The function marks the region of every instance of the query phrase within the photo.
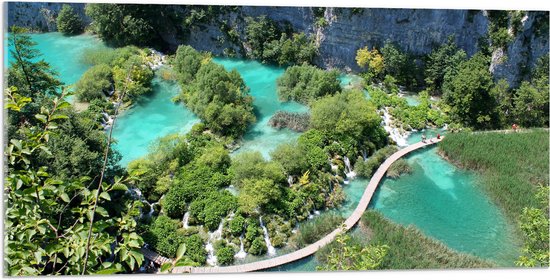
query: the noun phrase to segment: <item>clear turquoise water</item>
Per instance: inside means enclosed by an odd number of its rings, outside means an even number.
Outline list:
[[[260,151],[265,158],[270,158],[269,154],[279,144],[297,139],[300,134],[287,129],[276,130],[268,125],[268,121],[275,112],[279,110],[294,112],[304,112],[308,111],[308,107],[295,102],[279,102],[276,90],[276,79],[283,74],[285,68],[268,66],[255,61],[231,59],[225,58],[215,58],[214,62],[222,65],[227,70],[237,70],[240,74],[250,90],[250,95],[254,96],[254,105],[257,121],[248,131],[244,136],[241,148],[233,153],[236,154],[246,151]]]
[[[417,106],[421,103],[420,102],[418,98],[417,95],[404,95],[405,100],[406,100],[408,105],[413,106]]]
[[[403,176],[397,180],[389,179],[384,179],[369,207],[382,212],[385,216],[397,223],[405,225],[413,224],[427,235],[441,241],[451,248],[461,252],[465,252],[482,258],[491,260],[501,266],[512,266],[519,253],[518,245],[513,235],[512,228],[499,208],[494,205],[482,191],[478,185],[478,180],[475,174],[457,168],[439,156],[436,146],[410,154],[406,159],[413,169],[412,174]],[[417,142],[420,136],[420,132],[410,137],[409,142]],[[437,134],[429,131],[428,136]]]
[[[42,58],[51,65],[53,69],[57,72],[61,81],[67,85],[73,84],[79,80],[82,75],[90,66],[81,62],[81,55],[88,50],[94,49],[105,48],[105,44],[96,37],[88,34],[79,35],[70,37],[64,36],[60,33],[56,32],[48,33],[30,34],[31,38],[38,44],[34,47],[39,50],[43,55],[37,59]],[[11,58],[10,52],[5,52],[9,61]]]
[[[135,103],[131,109],[127,110],[120,115],[116,123],[113,131],[113,135],[118,142],[113,147],[120,152],[122,156],[120,164],[124,167],[131,161],[145,155],[148,151],[148,147],[158,138],[169,134],[178,133],[185,133],[189,131],[194,124],[198,123],[200,119],[184,106],[171,101],[171,98],[179,93],[180,89],[176,83],[165,81],[156,75],[152,83],[153,92],[149,95],[145,96]]]

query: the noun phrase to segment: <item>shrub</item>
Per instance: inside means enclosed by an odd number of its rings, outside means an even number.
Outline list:
[[[357,175],[367,178],[371,178],[381,164],[390,156],[399,149],[395,146],[388,146],[376,151],[372,156],[367,159],[367,161],[359,161],[355,164],[354,169]]]
[[[75,35],[83,32],[83,23],[80,17],[75,13],[73,7],[65,4],[60,11],[56,21],[57,23],[57,30],[65,35]]]
[[[280,101],[295,101],[300,103],[307,104],[320,97],[333,94],[337,92],[341,91],[340,82],[338,79],[338,71],[326,71],[314,66],[304,65],[299,66],[294,66],[287,68],[282,76],[277,79],[277,90]]]
[[[219,264],[224,265],[229,265],[233,263],[234,261],[234,256],[235,252],[233,248],[231,247],[221,247],[216,253],[217,260]]]
[[[245,222],[245,218],[241,215],[235,215],[233,219],[230,221],[229,226],[230,231],[232,235],[237,236],[241,234],[244,230]]]
[[[177,230],[178,228],[178,222],[169,218],[169,217],[162,215],[154,220],[149,229],[144,236],[144,241],[154,247],[157,252],[164,256],[169,257],[174,257],[178,248],[180,244],[184,243],[184,236],[179,234]]]
[[[261,255],[266,253],[267,251],[267,247],[264,239],[262,238],[264,237],[258,237],[254,239],[248,251],[250,254],[255,255]]]
[[[112,76],[111,68],[107,65],[103,64],[99,64],[94,66],[87,70],[76,84],[75,87],[75,93],[78,99],[78,100],[88,102],[98,99],[104,98],[110,92],[108,91],[114,90]]]

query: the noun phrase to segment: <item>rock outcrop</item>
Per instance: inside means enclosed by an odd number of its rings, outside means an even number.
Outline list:
[[[34,2],[7,2],[8,14],[7,18],[8,22],[8,26],[14,25],[27,27],[34,31],[47,32],[57,31],[56,20],[59,12],[64,4],[71,5],[76,13],[82,18],[85,25],[91,24],[91,19],[84,14],[85,3],[56,3]]]

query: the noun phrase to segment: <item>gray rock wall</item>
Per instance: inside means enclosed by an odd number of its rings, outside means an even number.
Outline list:
[[[81,3],[56,3],[34,2],[7,2],[8,14],[8,26],[14,25],[27,27],[37,31],[50,32],[57,31],[56,20],[58,14],[64,4],[68,4],[72,6],[75,11],[83,20],[84,24],[89,24],[92,20],[86,16],[84,10],[85,4]]]

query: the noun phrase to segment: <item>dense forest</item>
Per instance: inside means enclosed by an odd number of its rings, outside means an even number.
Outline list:
[[[330,214],[308,220],[311,213],[339,208],[345,201],[344,184],[355,175],[368,179],[398,147],[381,124],[388,113],[395,129],[407,131],[446,127],[453,132],[442,144],[442,153],[468,168],[493,174],[484,178],[489,193],[512,220],[517,221],[526,250],[517,263],[522,266],[548,266],[548,210],[547,165],[537,165],[547,130],[536,130],[533,135],[503,137],[469,132],[508,129],[515,123],[522,128],[549,128],[549,55],[542,56],[517,87],[511,87],[506,80],[495,80],[489,68],[492,51],[510,41],[502,27],[519,16],[513,13],[490,14],[493,19],[487,44],[471,57],[456,45],[453,36],[423,57],[402,50],[393,42],[357,49],[355,58],[363,83],[354,88],[341,86],[338,70],[325,70],[314,63],[319,51],[311,35],[294,31],[292,26],[281,25],[266,16],[247,18],[243,35],[226,25],[227,37],[246,46],[245,57],[267,64],[287,67],[277,82],[277,95],[282,102],[293,101],[306,105],[310,112],[300,115],[282,111],[270,122],[279,128],[289,127],[301,132],[297,140],[278,145],[267,160],[260,152],[232,153],[257,119],[253,98],[238,70],[229,71],[213,60],[213,54],[183,44],[168,56],[162,77],[177,83],[181,91],[172,101],[191,110],[201,120],[188,133],[167,135],[154,142],[146,155],[121,167],[119,154],[113,146],[112,130],[120,113],[151,93],[158,58],[151,48],[161,48],[159,29],[163,17],[178,19],[187,31],[217,14],[229,12],[232,7],[202,6],[188,8],[185,18],[160,5],[87,4],[85,11],[93,23],[86,26],[70,6],[64,6],[57,17],[58,30],[68,36],[90,31],[112,47],[86,53],[83,59],[90,67],[74,86],[64,85],[36,48],[26,29],[13,26],[8,35],[11,54],[5,97],[9,142],[6,150],[7,176],[4,190],[6,205],[6,274],[13,275],[108,274],[137,272],[145,262],[141,249],[144,245],[175,261],[165,271],[177,265],[205,266],[209,254],[215,254],[217,265],[232,265],[239,250],[258,256],[269,254],[272,248],[303,248],[342,225],[342,217]],[[373,233],[368,241],[349,233],[341,235],[316,256],[321,259],[320,270],[354,270],[459,267],[493,267],[491,263],[453,251],[423,235],[418,231],[390,223],[377,213],[367,211],[360,225]],[[528,150],[537,168],[535,176],[515,165],[501,166],[502,162],[520,162],[522,156],[511,158],[509,146],[513,146],[515,156],[524,155],[523,142],[533,143]],[[394,179],[412,171],[405,160],[399,160],[386,174]],[[403,90],[418,91],[419,106],[411,106],[401,96]],[[488,149],[496,143],[507,143],[496,155]],[[476,142],[477,147],[461,151],[464,142]],[[88,106],[78,110],[66,97]],[[398,254],[397,248],[413,248],[409,255]],[[523,170],[517,180],[510,179],[517,170]],[[236,56],[235,51],[227,51],[227,56]],[[502,184],[511,188],[502,192]],[[269,245],[264,236],[272,236]]]

